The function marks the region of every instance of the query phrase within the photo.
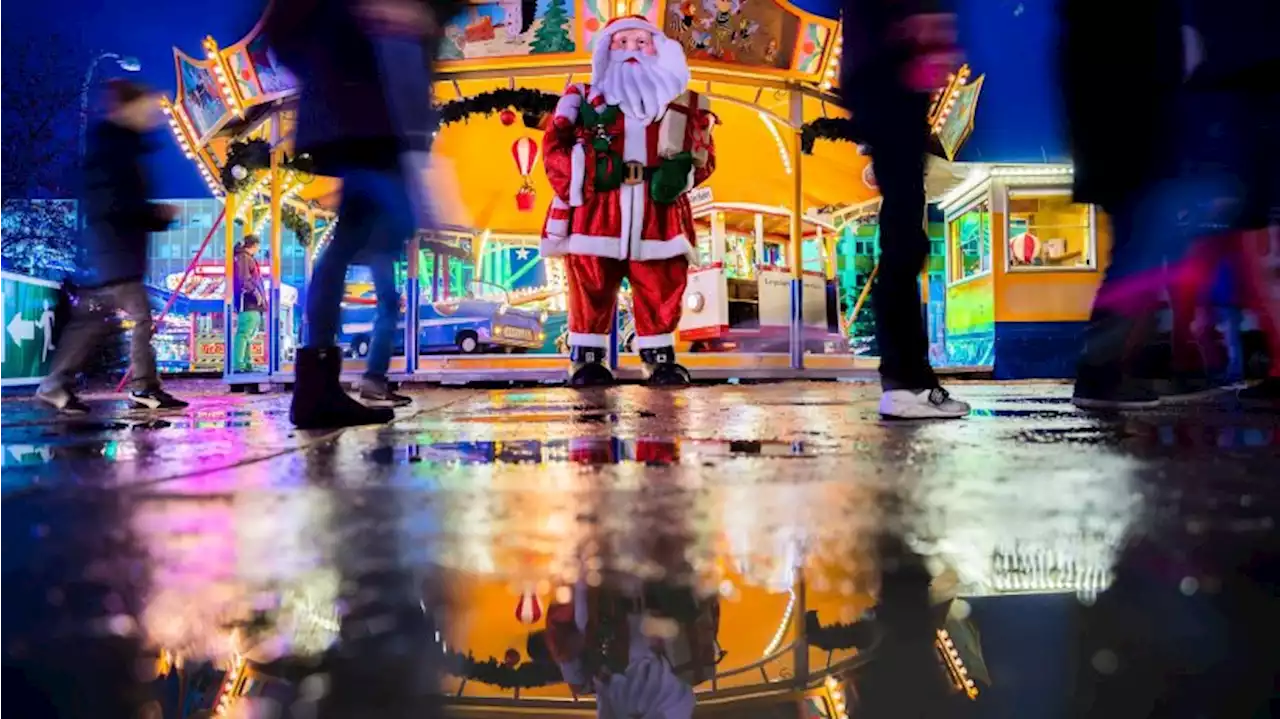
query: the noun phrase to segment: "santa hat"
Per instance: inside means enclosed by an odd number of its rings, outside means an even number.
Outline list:
[[[595,44],[592,57],[592,82],[598,82],[608,65],[611,39],[616,32],[630,30],[645,30],[653,34],[655,46],[660,58],[664,53],[677,52],[683,54],[683,49],[678,41],[666,37],[660,29],[642,15],[630,15],[613,18],[593,37]]]

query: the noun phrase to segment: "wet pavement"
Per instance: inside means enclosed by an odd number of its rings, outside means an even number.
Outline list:
[[[1269,716],[1280,635],[1274,578],[1280,471],[1280,414],[1242,409],[1228,396],[1146,413],[1100,416],[1076,411],[1058,384],[959,384],[953,390],[976,407],[964,422],[902,424],[879,420],[874,388],[854,383],[791,383],[700,387],[674,392],[627,386],[606,391],[422,389],[391,426],[312,434],[291,429],[283,395],[223,395],[211,384],[173,386],[193,403],[180,414],[137,414],[109,395],[89,396],[96,414],[81,420],[58,420],[25,398],[7,398],[2,405],[5,673],[6,709],[21,701],[19,716],[84,716],[193,715],[381,717],[520,711],[662,717],[697,716]]]

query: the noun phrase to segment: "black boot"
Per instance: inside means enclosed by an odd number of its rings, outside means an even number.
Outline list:
[[[1082,351],[1078,362],[1076,382],[1073,394],[1073,404],[1084,409],[1118,410],[1151,408],[1159,405],[1159,396],[1130,372],[1127,357],[1129,347],[1135,344],[1134,339],[1144,334],[1139,320],[1124,315],[1102,312],[1095,310],[1084,333]]]
[[[329,429],[389,422],[395,414],[389,409],[367,407],[351,398],[341,386],[342,355],[338,348],[300,348],[297,354],[295,385],[289,418],[298,429]]]
[[[687,369],[675,362],[675,352],[673,347],[641,349],[640,354],[644,369],[644,376],[647,384],[651,386],[684,386],[691,383],[691,377]]]
[[[571,366],[569,384],[574,387],[582,387],[603,386],[612,384],[614,379],[611,371],[605,364],[606,350],[592,347],[572,346],[570,350]]]

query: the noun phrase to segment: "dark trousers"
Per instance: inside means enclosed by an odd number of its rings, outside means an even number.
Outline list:
[[[1150,337],[1154,316],[1170,283],[1199,280],[1187,258],[1194,241],[1240,225],[1245,212],[1265,215],[1265,209],[1248,208],[1250,196],[1244,184],[1249,178],[1243,168],[1248,159],[1227,132],[1233,126],[1221,121],[1226,105],[1203,95],[1189,94],[1180,100],[1179,136],[1183,139],[1176,176],[1154,177],[1103,208],[1110,220],[1112,231],[1111,257],[1095,299],[1083,340],[1077,380],[1090,392],[1112,391],[1123,379],[1133,352]]]
[[[344,173],[340,215],[341,219],[328,246],[323,249],[314,267],[306,311],[311,333],[311,344],[316,347],[334,346],[338,332],[347,268],[354,263],[367,264],[372,270],[377,298],[377,316],[374,325],[366,376],[385,379],[398,320],[400,298],[394,282],[394,261],[403,253],[405,244],[413,233],[414,215],[405,180],[399,169],[385,172],[360,170]]]
[[[156,366],[156,357],[151,343],[155,328],[150,303],[145,286],[139,280],[110,285],[81,291],[77,304],[72,311],[70,323],[61,334],[50,372],[40,386],[44,392],[69,389],[76,374],[80,372],[101,343],[112,331],[111,319],[119,311],[123,311],[133,323],[130,348],[131,381],[133,390],[142,391],[155,389],[160,386]]]
[[[880,213],[880,250],[879,267],[871,297],[875,314],[876,334],[881,355],[880,372],[884,389],[930,389],[938,385],[928,359],[928,341],[922,309],[919,280],[929,252],[929,241],[924,226],[925,196],[924,177],[928,132],[927,122],[928,96],[889,86],[859,93],[858,122],[871,149],[873,168],[882,197]]]

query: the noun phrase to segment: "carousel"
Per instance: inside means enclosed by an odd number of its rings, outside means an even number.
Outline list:
[[[833,220],[843,209],[874,204],[878,195],[868,159],[853,141],[852,126],[833,91],[841,52],[836,6],[813,0],[800,7],[781,0],[750,4],[727,0],[676,3],[651,0],[549,0],[537,3],[474,2],[446,27],[435,93],[442,119],[435,146],[433,187],[447,227],[414,237],[397,272],[403,298],[403,338],[390,367],[395,379],[425,381],[560,380],[565,374],[567,338],[565,273],[559,258],[542,258],[537,246],[552,191],[540,166],[543,129],[566,85],[588,80],[594,38],[614,16],[641,15],[681,43],[689,60],[695,89],[716,116],[717,171],[691,195],[698,229],[698,265],[692,272],[676,344],[684,362],[698,377],[836,377],[875,368],[875,361],[851,353],[849,311],[864,288],[843,286],[841,268],[856,258],[839,256],[840,227]],[[226,258],[245,233],[262,233],[271,275],[306,294],[307,277],[281,277],[280,258],[289,252],[304,255],[306,272],[337,223],[338,181],[313,175],[290,147],[297,83],[256,29],[227,47],[208,37],[198,57],[175,49],[176,94],[165,106],[172,131],[216,197],[226,200],[223,218],[207,240],[226,243]],[[290,348],[304,344],[302,313],[287,313],[273,285],[265,325],[265,372],[237,376],[228,362],[225,372],[231,382],[291,381]],[[625,285],[618,308],[610,362],[620,379],[640,375]],[[360,338],[369,300],[351,275],[343,319],[348,372],[361,370]],[[968,75],[965,68],[937,95],[933,119],[940,142],[954,151],[972,122],[945,122]],[[233,337],[237,321],[228,289],[221,332]]]

